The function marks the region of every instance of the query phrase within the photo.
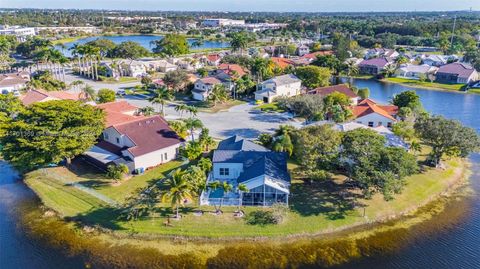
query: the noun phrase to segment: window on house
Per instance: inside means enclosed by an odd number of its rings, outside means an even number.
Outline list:
[[[116,140],[117,144],[120,144],[120,138],[116,137]]]
[[[168,156],[167,153],[164,153],[164,159],[165,161],[168,160]]]
[[[107,140],[109,139],[109,137],[107,133],[104,133],[104,139]]]
[[[362,121],[357,121],[358,124],[362,124]]]
[[[223,176],[228,176],[229,174],[229,168],[220,168],[220,175]]]
[[[374,122],[368,122],[368,126],[371,127],[375,126],[374,125]]]
[[[392,122],[388,122],[387,125],[388,128],[391,128],[392,126]]]
[[[384,124],[382,122],[378,122],[378,126],[382,126]]]

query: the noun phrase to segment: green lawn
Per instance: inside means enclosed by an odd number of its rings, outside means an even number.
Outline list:
[[[258,109],[259,109],[264,112],[277,112],[281,113],[285,112],[285,110],[279,107],[278,104],[279,103],[273,102],[272,103],[262,104],[255,108]]]
[[[464,84],[447,84],[431,82],[421,82],[421,81],[402,78],[396,78],[390,77],[392,78],[386,78],[382,80],[384,81],[393,83],[397,83],[409,86],[416,87],[431,89],[438,89],[454,91],[460,91]]]
[[[116,83],[124,83],[135,82],[139,81],[139,79],[132,77],[120,77],[119,80],[114,79],[116,78],[111,77],[99,76],[99,77],[102,82],[115,84]]]
[[[244,102],[246,101],[238,100],[231,100],[221,103],[217,103],[214,107],[211,103],[207,102],[199,102],[192,105],[198,107],[198,110],[202,112],[212,113],[216,113],[220,111],[227,110],[232,107],[235,106],[246,103]]]
[[[144,175],[133,178],[115,187],[100,177],[87,172],[74,174],[63,168],[50,168],[46,175],[37,171],[27,175],[26,183],[39,194],[45,204],[65,216],[79,216],[88,223],[97,223],[118,231],[173,235],[213,237],[276,236],[325,232],[354,225],[365,223],[370,220],[383,219],[401,214],[425,203],[441,193],[462,176],[466,169],[465,162],[456,160],[447,161],[447,170],[429,169],[424,173],[407,178],[408,184],[402,194],[396,196],[395,200],[387,202],[378,194],[370,200],[365,200],[360,197],[353,202],[359,193],[355,191],[344,192],[342,177],[338,177],[334,183],[308,183],[298,180],[292,180],[290,203],[290,211],[282,224],[262,227],[247,225],[244,220],[234,217],[233,213],[237,207],[223,207],[223,215],[218,216],[208,213],[214,211],[212,207],[198,207],[195,202],[181,210],[183,217],[180,221],[171,220],[172,227],[164,227],[167,215],[171,215],[172,211],[169,205],[159,203],[149,217],[134,221],[118,221],[116,210],[105,207],[103,203],[97,199],[61,183],[58,173],[81,182],[120,202],[124,202],[126,197],[152,182],[165,177],[168,172],[180,166],[180,162],[170,163],[148,172]],[[207,211],[203,216],[196,216],[192,212],[199,209]],[[254,207],[243,208],[247,213],[258,209]],[[363,205],[365,205],[366,218],[363,217]],[[288,167],[293,168],[295,164],[291,163]]]

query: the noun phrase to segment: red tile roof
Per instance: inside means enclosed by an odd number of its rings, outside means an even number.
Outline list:
[[[280,57],[271,57],[270,59],[279,67],[282,69],[284,69],[288,67],[289,66],[294,65],[294,62],[292,60]]]
[[[245,75],[246,75],[246,71],[240,65],[236,64],[227,64],[223,63],[225,64],[220,64],[218,69],[221,70],[227,74],[231,76],[235,74],[237,75],[235,76],[241,77]]]
[[[169,127],[167,122],[160,116],[153,116],[151,117],[145,118],[122,124],[111,126],[114,128],[121,134],[125,135],[136,145],[127,149],[135,157],[139,156],[178,144],[185,141],[181,138]]]
[[[108,127],[119,124],[126,123],[145,118],[142,116],[138,116],[134,115],[138,107],[134,106],[130,104],[126,101],[121,101],[117,102],[113,102],[100,104],[96,106],[102,109],[106,112],[106,127]]]
[[[312,60],[313,60],[317,58],[317,56],[321,56],[332,55],[333,53],[333,51],[316,51],[318,52],[308,53],[310,54],[306,54],[301,58],[306,58]]]
[[[207,55],[207,59],[211,62],[216,62],[220,60],[221,60],[221,56],[218,54],[209,54],[211,55]]]
[[[359,96],[353,92],[346,84],[339,84],[341,85],[337,85],[325,87],[320,87],[315,89],[308,92],[308,94],[316,94],[324,96],[328,95],[334,92],[338,92],[342,93],[351,98],[356,98]]]
[[[356,106],[352,107],[352,111],[353,115],[357,118],[365,116],[372,113],[376,113],[381,115],[394,121],[396,121],[397,120],[393,117],[397,114],[398,110],[398,106],[388,105],[378,105],[377,103],[370,99],[364,99]]]
[[[36,90],[30,90],[25,93],[21,98],[22,103],[25,105],[29,105],[36,102],[40,102],[46,100],[44,99],[50,98],[53,100],[80,100],[80,94],[75,94],[63,91],[46,91],[38,89]]]

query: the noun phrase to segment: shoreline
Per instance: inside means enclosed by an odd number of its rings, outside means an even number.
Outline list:
[[[291,240],[300,240],[305,238],[327,236],[359,229],[363,232],[369,231],[361,227],[369,227],[372,225],[381,225],[392,221],[396,222],[414,215],[422,208],[444,197],[448,196],[466,183],[471,172],[470,168],[471,164],[467,159],[460,161],[461,167],[457,168],[452,176],[445,180],[447,185],[438,192],[434,192],[418,204],[408,207],[402,211],[392,213],[385,215],[381,215],[374,219],[365,218],[353,223],[331,228],[328,227],[315,232],[305,232],[289,234],[257,236],[199,236],[176,234],[148,233],[146,232],[135,232],[135,230],[119,231],[101,227],[98,229],[91,227],[97,227],[94,223],[88,225],[85,221],[72,219],[69,221],[62,218],[60,213],[53,209],[45,206],[38,192],[27,182],[24,183],[34,192],[41,202],[42,205],[47,208],[48,215],[54,215],[67,223],[71,223],[88,230],[92,229],[109,236],[114,240],[121,240],[127,238],[144,241],[157,240],[169,240],[194,242],[201,243],[209,242],[220,243],[231,242],[260,241],[264,242],[269,241],[283,242]]]

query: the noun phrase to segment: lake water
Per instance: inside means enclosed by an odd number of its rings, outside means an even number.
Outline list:
[[[373,255],[342,266],[339,268],[370,269],[391,268],[395,269],[414,268],[458,268],[473,269],[480,268],[480,198],[477,194],[471,197],[449,203],[444,212],[430,220],[392,237],[391,242],[402,242],[402,246],[392,252],[385,252],[381,249]],[[84,266],[83,261],[65,257],[24,235],[22,229],[17,224],[17,219],[12,210],[22,203],[33,203],[37,201],[33,193],[19,180],[14,171],[4,163],[0,162],[0,268],[80,268]],[[449,118],[461,120],[464,124],[480,130],[480,96],[445,92],[416,89],[426,109],[432,113],[444,115]],[[399,85],[379,83],[375,81],[359,80],[354,82],[356,86],[370,88],[371,98],[381,102],[388,102],[393,95],[409,88]],[[476,154],[470,157],[473,163],[471,181],[471,186],[476,193],[480,192],[480,155]]]
[[[110,40],[117,44],[127,41],[133,41],[138,43],[144,47],[151,51],[153,47],[151,44],[152,41],[159,40],[163,38],[163,36],[149,35],[130,35],[126,36],[99,36],[84,38],[77,40],[73,42],[65,43],[65,49],[60,46],[56,46],[56,48],[62,51],[66,56],[71,57],[71,52],[67,49],[72,48],[74,44],[84,44],[91,41],[101,38]],[[192,50],[209,49],[226,48],[230,45],[228,42],[214,41],[207,41],[206,39],[200,47],[191,47],[195,39],[191,38],[187,40]]]

